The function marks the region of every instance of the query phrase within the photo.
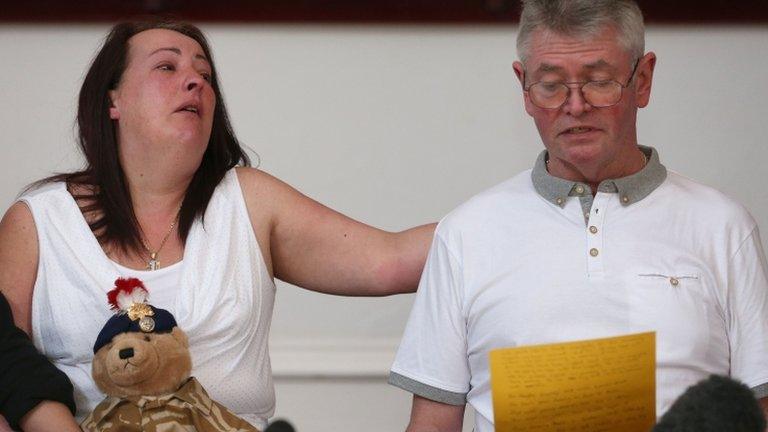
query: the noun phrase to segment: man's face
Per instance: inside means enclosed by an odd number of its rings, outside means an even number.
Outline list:
[[[651,53],[639,60],[636,73],[616,105],[599,108],[590,106],[584,99],[577,85],[572,85],[567,100],[561,107],[554,109],[539,108],[531,101],[529,92],[524,92],[526,112],[532,116],[549,155],[575,168],[604,166],[615,160],[636,144],[636,116],[638,108],[646,106],[649,100],[652,74],[655,58]],[[614,80],[623,85],[628,83],[635,60],[618,42],[617,33],[613,28],[607,27],[593,39],[584,39],[562,35],[542,29],[536,30],[531,36],[529,55],[525,65],[515,61],[515,71],[524,88],[538,82],[581,83],[589,81]]]

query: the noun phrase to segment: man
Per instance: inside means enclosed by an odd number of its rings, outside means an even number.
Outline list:
[[[5,297],[0,292],[0,432],[19,429],[26,431],[45,431],[70,432],[81,431],[73,417],[75,406],[73,395],[73,388],[66,375],[57,369],[42,355],[37,351],[25,333],[14,325],[10,307]]]
[[[476,410],[476,432],[492,432],[493,421],[488,354],[491,349],[596,338],[655,330],[657,339],[657,415],[661,415],[686,388],[711,374],[730,375],[751,387],[759,399],[768,395],[768,271],[756,224],[745,209],[720,193],[665,169],[655,149],[637,145],[636,111],[648,105],[656,57],[652,52],[644,54],[644,30],[641,11],[632,0],[524,0],[514,70],[523,88],[525,108],[537,126],[545,149],[531,169],[471,199],[447,216],[438,227],[407,329],[390,374],[390,382],[415,394],[408,431],[460,431],[466,402]]]

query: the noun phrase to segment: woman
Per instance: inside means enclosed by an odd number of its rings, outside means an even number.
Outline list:
[[[91,343],[109,315],[104,297],[117,276],[135,276],[145,280],[153,304],[172,311],[190,337],[195,375],[213,397],[261,429],[275,408],[267,344],[274,294],[273,277],[319,292],[342,295],[386,295],[415,290],[434,228],[431,224],[399,233],[386,233],[350,219],[315,202],[264,172],[252,168],[233,134],[221,95],[210,51],[202,33],[195,26],[173,22],[122,23],[114,27],[93,62],[81,88],[78,112],[79,140],[88,163],[84,171],[47,178],[10,208],[0,225],[0,290],[9,298],[18,326],[32,336],[38,346],[73,381],[80,418],[102,398],[90,377]]]

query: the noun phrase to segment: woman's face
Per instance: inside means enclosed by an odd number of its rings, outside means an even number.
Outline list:
[[[130,38],[126,66],[117,89],[110,91],[111,103],[110,116],[116,123],[121,162],[143,167],[149,158],[159,159],[179,165],[184,170],[194,172],[199,164],[207,146],[211,133],[216,98],[210,82],[211,66],[200,45],[193,39],[175,31],[164,29],[151,29],[137,34]]]

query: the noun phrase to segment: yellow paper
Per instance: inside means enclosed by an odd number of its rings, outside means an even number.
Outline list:
[[[496,432],[526,431],[531,432],[570,431],[599,432],[648,432],[655,424],[655,333],[644,333],[610,338],[495,350],[490,352],[491,382]]]

